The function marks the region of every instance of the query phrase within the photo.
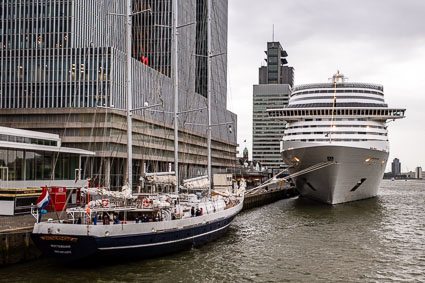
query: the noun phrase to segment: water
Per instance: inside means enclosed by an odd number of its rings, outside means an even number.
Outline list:
[[[0,281],[11,282],[38,281],[49,282],[55,281],[70,282],[249,282],[302,282],[323,281],[358,282],[425,281],[425,181],[384,181],[377,198],[334,206],[323,205],[304,199],[294,199],[284,200],[242,213],[235,219],[226,235],[218,240],[199,248],[160,258],[102,267],[72,268],[61,265],[53,260],[47,259],[0,269]]]

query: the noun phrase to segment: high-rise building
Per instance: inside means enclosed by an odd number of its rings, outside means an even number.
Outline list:
[[[294,68],[286,66],[287,62],[287,52],[284,50],[279,42],[267,42],[266,60],[267,65],[259,68],[259,85],[253,85],[253,160],[260,161],[262,165],[272,169],[277,169],[283,166],[283,162],[280,152],[280,144],[284,131],[284,125],[281,121],[270,118],[266,111],[269,108],[278,108],[288,104],[289,98],[294,81]]]
[[[392,163],[392,177],[394,177],[401,174],[401,163],[398,158],[394,158],[393,162]]]
[[[116,15],[125,13],[125,1],[93,0],[68,0],[62,1],[47,0],[43,1],[1,1],[0,9],[0,124],[4,126],[42,131],[60,135],[64,146],[86,149],[96,152],[96,157],[84,158],[83,178],[95,177],[101,185],[119,187],[124,183],[122,177],[125,170],[126,144],[125,30],[125,18]],[[133,16],[132,48],[133,108],[141,107],[147,104],[163,104],[157,109],[135,111],[133,117],[133,184],[137,184],[141,172],[166,171],[174,160],[173,133],[173,86],[171,69],[172,29],[172,0],[133,0],[133,12],[146,11]],[[200,59],[206,52],[207,27],[205,23],[207,5],[202,0],[192,1],[178,1],[178,25],[189,24],[179,30],[178,50],[179,54],[179,111],[206,108],[206,61]],[[226,167],[236,162],[236,138],[237,116],[226,109],[227,87],[227,0],[213,1],[211,32],[212,49],[215,54],[225,53],[212,59],[212,124],[232,122],[234,131],[229,131],[224,127],[213,127],[212,154],[213,168]],[[203,110],[179,115],[180,131],[180,179],[205,173],[207,156],[206,135],[207,112]]]
[[[415,178],[418,179],[422,179],[423,172],[422,174],[422,168],[420,167],[416,167],[415,172]]]
[[[265,51],[267,57],[265,60],[268,65],[260,67],[259,72],[259,84],[287,84],[291,86],[291,89],[294,85],[294,68],[287,66],[288,62],[286,58],[288,55],[286,51],[281,46],[280,42],[267,42],[267,51]]]

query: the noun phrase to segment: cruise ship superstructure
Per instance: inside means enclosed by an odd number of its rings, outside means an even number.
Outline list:
[[[338,72],[329,83],[307,84],[294,87],[288,106],[280,109],[269,109],[269,115],[275,119],[281,119],[287,122],[283,138],[281,142],[281,153],[286,164],[290,166],[289,170],[291,174],[301,171],[305,173],[293,178],[299,193],[303,196],[330,204],[335,204],[368,198],[376,196],[385,170],[389,153],[389,146],[387,126],[387,121],[397,119],[404,118],[405,109],[398,109],[388,108],[384,98],[383,86],[374,84],[357,83],[347,82],[343,75]]]

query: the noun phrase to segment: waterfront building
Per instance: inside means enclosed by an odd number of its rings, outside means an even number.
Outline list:
[[[281,168],[283,164],[282,158],[280,152],[280,144],[284,131],[284,125],[279,121],[272,119],[268,116],[267,109],[282,107],[288,104],[289,98],[294,81],[294,68],[286,66],[288,53],[282,47],[280,42],[268,42],[266,51],[267,59],[265,59],[267,65],[259,68],[259,85],[253,85],[253,160],[257,160],[264,166],[273,170]]]
[[[56,186],[60,187],[77,188],[87,186],[87,180],[81,180],[82,173],[81,162],[84,156],[92,156],[96,153],[90,151],[74,148],[68,148],[62,146],[59,135],[4,127],[0,127],[0,215],[11,215],[29,213],[31,204],[35,204],[35,201],[41,192],[40,186],[52,187]]]
[[[416,172],[412,171],[408,171],[407,173],[401,173],[401,175],[405,175],[407,177],[405,178],[411,179],[415,179],[416,177]]]
[[[392,164],[392,177],[396,177],[396,176],[401,174],[401,163],[399,159],[398,158],[394,158]]]
[[[84,181],[80,181],[82,172],[81,169],[81,160],[83,156],[92,156],[96,153],[90,151],[74,148],[63,147],[59,136],[55,134],[51,134],[5,127],[0,127],[0,188],[34,188],[44,186],[57,186],[80,187],[87,183]]]
[[[422,168],[420,167],[416,167],[415,172],[415,177],[416,179],[420,179],[424,178],[421,176],[423,175]]]
[[[0,5],[1,22],[0,35],[0,124],[4,126],[41,131],[59,135],[64,145],[96,152],[96,157],[83,158],[83,167],[87,169],[84,178],[96,176],[101,185],[118,188],[123,184],[126,167],[126,135],[125,40],[125,19],[115,14],[125,14],[125,1],[87,0],[75,0],[59,1],[48,0],[44,1],[3,1]],[[164,105],[155,109],[135,111],[133,117],[133,184],[137,184],[140,175],[147,171],[167,171],[174,159],[173,134],[173,86],[171,68],[171,42],[172,6],[170,0],[133,0],[134,12],[147,11],[133,16],[132,80],[133,84],[133,108],[157,104]],[[206,108],[206,46],[207,36],[206,13],[206,1],[178,1],[178,24],[190,24],[196,20],[196,24],[179,29],[179,111]],[[212,127],[212,168],[222,168],[236,163],[237,116],[226,109],[227,91],[227,0],[218,0],[213,2],[211,39],[213,51],[217,54],[212,60],[212,124],[232,122],[232,132],[223,127]],[[207,161],[206,134],[207,113],[203,111],[179,114],[179,131],[180,179],[205,174]]]

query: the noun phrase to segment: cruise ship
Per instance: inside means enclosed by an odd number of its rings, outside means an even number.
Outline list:
[[[290,166],[288,171],[295,176],[293,180],[300,195],[329,204],[336,204],[369,198],[376,196],[385,170],[389,154],[389,144],[387,127],[389,121],[404,118],[405,109],[399,109],[389,108],[384,99],[383,85],[347,82],[346,78],[339,71],[331,78],[329,83],[308,84],[295,86],[287,106],[279,109],[268,109],[269,116],[286,122],[284,134],[281,143],[281,153],[285,163]]]

